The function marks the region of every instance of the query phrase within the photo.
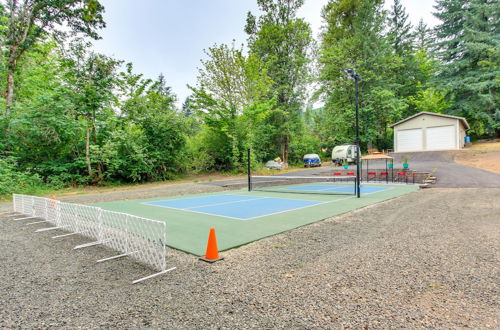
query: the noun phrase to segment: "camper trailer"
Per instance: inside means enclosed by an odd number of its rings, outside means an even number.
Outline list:
[[[340,146],[336,146],[332,151],[332,163],[338,165],[342,165],[343,161],[347,161],[347,163],[355,163],[356,161],[356,145],[350,144],[345,144]]]

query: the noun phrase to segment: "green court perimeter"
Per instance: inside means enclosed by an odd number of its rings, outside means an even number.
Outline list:
[[[210,227],[216,228],[218,246],[220,251],[231,249],[245,244],[295,228],[309,224],[412,192],[420,189],[415,185],[383,185],[371,184],[364,187],[377,187],[386,189],[373,193],[361,195],[359,199],[352,195],[335,195],[284,193],[238,190],[215,193],[164,197],[93,204],[107,210],[121,212],[167,222],[167,246],[199,256],[204,255]],[[211,214],[213,209],[215,213],[221,210],[224,206],[233,205],[233,211],[239,211],[245,214],[256,212],[267,207],[279,207],[281,202],[291,204],[295,201],[299,203],[297,207],[286,205],[289,210],[273,213],[269,211],[268,215],[234,217]],[[187,202],[205,200],[215,201],[219,197],[221,202],[203,206],[194,206],[191,210],[181,209]],[[233,201],[224,201],[230,198],[239,200],[235,202],[243,202],[236,207]],[[169,207],[177,204],[182,205],[177,208]]]

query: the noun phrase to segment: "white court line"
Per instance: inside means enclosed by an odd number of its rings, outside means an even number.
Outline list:
[[[307,186],[298,186],[300,187],[290,188],[282,188],[282,190],[296,191],[300,193],[300,191],[312,191],[314,192],[319,191],[323,191],[340,192],[344,193],[343,191],[339,191],[338,189],[351,188],[348,186],[328,187],[323,189],[316,189],[312,190],[302,189],[296,189],[299,188],[307,188]],[[350,192],[345,192],[346,194],[350,194]]]
[[[239,200],[235,201],[218,203],[202,205],[201,206],[197,206],[186,208],[185,209],[189,210],[197,208],[207,207],[214,206],[230,204],[235,203],[239,203],[258,200],[269,198],[270,197],[260,197],[258,198],[252,198],[243,200]],[[241,196],[239,195],[233,195],[236,196]]]
[[[207,215],[221,217],[232,219],[241,220],[246,220],[242,218],[219,215],[213,213],[209,213],[184,209],[177,208],[165,206],[155,205],[149,204],[150,205],[148,206],[158,207],[176,210],[182,211],[189,212],[197,213]],[[148,204],[146,204],[144,205],[148,205]]]
[[[183,208],[179,208],[171,207],[172,208],[178,209],[189,210],[196,208],[206,207],[222,205],[230,204],[235,203],[251,201],[268,198],[270,197],[251,197],[248,199],[225,202],[219,203],[205,204],[200,206],[196,206]],[[162,206],[164,205],[161,205],[149,204],[145,203],[145,205]],[[225,195],[228,196],[246,196],[244,195]],[[159,202],[164,202],[162,201],[156,201]],[[167,201],[171,201],[169,200],[164,200]],[[167,207],[169,206],[165,206],[163,207]]]
[[[304,201],[313,202],[316,204],[309,205],[302,207],[271,213],[267,213],[267,214],[255,217],[250,218],[246,218],[234,217],[204,212],[199,211],[195,211],[191,209],[184,209],[167,206],[156,205],[150,204],[145,204],[147,205],[154,206],[171,209],[190,212],[202,214],[207,215],[227,218],[231,219],[242,220],[244,221],[276,214],[290,211],[297,210],[313,206],[324,204],[330,202],[318,201],[307,200],[295,199],[279,198],[271,197],[261,197],[263,198],[258,198],[250,200],[244,200],[240,202],[251,201],[261,199],[276,199],[291,200]],[[246,196],[244,195],[233,195],[236,196]]]
[[[313,202],[323,202],[321,201],[316,200],[312,200],[293,198],[277,197],[273,197],[267,196],[265,198],[281,199],[286,200],[308,201]],[[263,193],[277,193],[282,195],[283,194],[291,194],[288,192],[273,191],[259,190],[255,190],[256,192]],[[312,195],[309,193],[303,193],[297,192],[294,194],[307,195]],[[322,194],[318,194],[316,195],[320,195]],[[242,195],[245,196],[247,195]]]
[[[278,214],[287,212],[297,210],[303,209],[315,206],[326,204],[343,200],[355,197],[356,196],[348,196],[348,197],[326,202],[314,201],[318,203],[298,208],[285,210],[272,213],[270,213],[260,216],[244,219],[247,220],[251,220],[268,216]]]
[[[268,216],[283,213],[290,211],[297,210],[320,205],[325,204],[332,203],[345,200],[348,199],[358,197],[355,195],[351,196],[348,196],[344,198],[341,198],[334,200],[326,202],[321,202],[317,204],[309,205],[304,207],[282,211],[277,212],[255,217],[244,219],[247,220],[251,220]],[[385,190],[373,192],[371,193],[363,193],[363,195],[366,195],[394,189],[394,187],[392,187]]]
[[[145,205],[149,205],[157,206],[159,205],[150,204],[153,203],[162,202],[177,201],[181,200],[194,199],[210,197],[221,196],[238,196],[238,197],[242,196],[246,196],[246,195],[226,194],[223,194],[219,195],[213,195],[198,197],[192,197],[171,199],[152,201],[139,203]],[[255,199],[257,197],[250,197],[251,199]],[[232,203],[230,202],[223,202],[226,203]],[[212,205],[216,205],[218,204],[214,204]],[[206,204],[209,205],[211,204]]]
[[[349,199],[357,197],[356,195],[349,195],[349,196],[325,202],[324,201],[310,200],[296,199],[280,197],[265,197],[252,199],[248,200],[243,200],[239,202],[241,202],[257,200],[262,199],[279,199],[288,200],[307,201],[316,203],[302,207],[280,211],[272,213],[268,213],[264,215],[249,218],[245,218],[226,216],[217,214],[198,211],[195,211],[191,209],[185,209],[166,206],[157,205],[151,204],[147,204],[147,202],[141,203],[141,204],[177,210],[190,212],[212,216],[221,217],[225,218],[238,220],[242,221],[251,220],[264,217],[287,212],[297,210],[303,209],[324,204],[332,203]],[[384,190],[368,193],[364,193],[361,195],[367,195],[377,193],[394,189],[394,186]],[[248,196],[246,195],[223,194],[226,196]],[[209,205],[201,206],[199,207],[204,207]],[[180,198],[176,200],[181,200]]]
[[[362,195],[366,195],[382,192],[392,190],[395,188],[393,187],[390,187],[386,188],[383,190],[376,191],[368,193],[362,193]]]

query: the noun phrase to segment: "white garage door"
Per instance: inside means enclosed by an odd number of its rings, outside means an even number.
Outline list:
[[[456,129],[454,125],[449,126],[431,127],[426,129],[426,134],[427,150],[441,150],[456,149]]]
[[[397,131],[397,152],[408,151],[421,151],[423,147],[422,142],[422,129],[411,129],[405,130]]]

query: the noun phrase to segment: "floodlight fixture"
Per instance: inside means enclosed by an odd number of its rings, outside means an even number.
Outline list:
[[[355,71],[354,69],[344,69],[344,72],[349,75],[349,77],[357,81],[359,81],[361,78]]]

